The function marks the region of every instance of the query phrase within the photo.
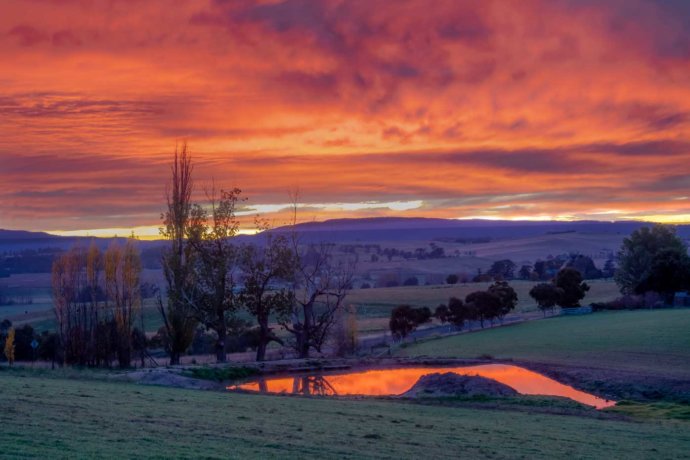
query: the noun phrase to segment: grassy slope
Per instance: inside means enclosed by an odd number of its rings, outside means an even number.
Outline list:
[[[400,349],[399,354],[406,356],[475,357],[484,354],[491,355],[496,358],[512,358],[543,362],[608,368],[616,370],[634,370],[682,378],[690,378],[690,309],[674,310],[607,312],[575,317],[558,317],[427,341]]]
[[[68,380],[21,375],[15,372],[0,371],[3,409],[0,413],[0,443],[3,456],[52,458],[57,456],[82,457],[199,457],[212,458],[267,457],[290,458],[374,457],[437,458],[441,457],[544,458],[559,456],[617,458],[682,457],[690,448],[690,432],[684,422],[654,422],[636,423],[575,417],[446,407],[432,407],[381,401],[351,401],[218,393],[95,381]]]
[[[468,283],[470,284],[400,287],[353,290],[348,296],[347,302],[358,305],[362,316],[378,316],[384,314],[389,315],[392,307],[405,303],[418,306],[428,306],[433,309],[441,303],[447,303],[448,299],[453,296],[464,299],[469,293],[479,290],[485,290],[492,283]],[[614,282],[606,280],[586,281],[592,287],[583,301],[587,303],[613,299],[620,294]],[[509,283],[517,291],[519,302],[516,311],[537,311],[535,301],[529,296],[529,290],[537,283],[531,282],[514,280]]]

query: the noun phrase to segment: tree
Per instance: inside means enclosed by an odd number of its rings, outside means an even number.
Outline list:
[[[462,300],[451,296],[448,303],[448,308],[447,321],[452,324],[458,329],[462,329],[465,322],[472,319],[472,312],[469,306],[465,304]]]
[[[450,285],[454,285],[458,283],[459,279],[458,275],[454,274],[449,274],[446,279],[446,283]]]
[[[401,340],[408,336],[412,332],[420,325],[427,322],[431,319],[431,313],[428,307],[414,308],[409,305],[399,305],[392,310],[389,325],[390,330],[392,334],[396,339]]]
[[[142,266],[139,254],[130,239],[122,249],[116,242],[112,244],[104,254],[104,269],[105,287],[110,304],[117,331],[115,347],[116,347],[119,366],[125,368],[131,365],[133,346],[132,342],[134,321],[141,310],[141,298],[140,291]]]
[[[572,308],[580,306],[579,301],[583,299],[590,288],[583,280],[582,276],[579,271],[573,268],[564,268],[559,271],[554,280],[555,287],[561,288],[562,292],[557,304],[564,308]]]
[[[604,266],[604,268],[602,272],[602,276],[606,278],[612,278],[615,274],[616,269],[615,262],[612,258],[608,258]]]
[[[513,278],[516,265],[512,260],[508,259],[502,259],[494,262],[491,267],[488,271],[487,274],[495,279],[499,279],[504,280]]]
[[[497,281],[488,288],[488,292],[492,293],[498,297],[500,301],[500,306],[497,316],[501,319],[511,311],[517,306],[518,298],[516,291],[509,285],[507,281]]]
[[[449,311],[448,307],[444,304],[440,304],[440,305],[436,307],[435,311],[433,316],[439,320],[442,324],[444,324],[449,321],[448,320]]]
[[[532,271],[532,267],[529,265],[522,265],[518,273],[518,277],[522,280],[529,280],[531,279]]]
[[[264,240],[244,247],[241,253],[241,268],[244,275],[244,284],[240,294],[240,301],[250,314],[256,318],[258,325],[258,339],[256,361],[264,361],[267,345],[272,341],[279,342],[282,346],[283,342],[269,326],[269,321],[272,316],[283,318],[289,317],[294,303],[294,293],[287,284],[294,274],[296,261],[288,240],[285,235],[265,233],[260,238]]]
[[[110,320],[110,311],[107,307],[107,299],[103,285],[103,278],[100,274],[103,269],[103,258],[99,249],[93,243],[88,250],[75,246],[54,260],[51,277],[53,302],[60,344],[64,352],[65,363],[91,366],[110,365],[110,339],[99,331],[103,323]]]
[[[484,321],[489,320],[491,321],[499,315],[501,310],[501,299],[494,293],[486,291],[476,291],[467,295],[465,301],[466,304],[471,304],[467,307],[474,310],[474,317],[480,321],[480,326],[484,328]]]
[[[325,242],[314,244],[300,244],[299,234],[294,230],[297,223],[298,196],[296,192],[292,197],[293,201],[293,221],[290,241],[294,259],[294,270],[291,276],[294,302],[289,316],[282,317],[279,321],[282,327],[294,336],[294,348],[300,358],[308,358],[311,349],[320,352],[337,320],[339,311],[342,308],[347,295],[352,288],[356,259],[346,258],[335,258],[333,254],[333,244]]]
[[[14,363],[15,359],[15,346],[14,342],[15,338],[15,328],[9,328],[5,342],[4,347],[4,353],[11,367]]]
[[[667,304],[672,304],[675,292],[688,288],[690,284],[690,257],[684,252],[670,248],[668,249],[663,249],[653,256],[651,267],[651,272],[647,282],[647,291],[651,291],[656,292],[662,296]]]
[[[321,352],[330,332],[331,328],[335,325],[338,314],[352,285],[355,263],[351,260],[335,260],[332,254],[332,245],[324,242],[318,244],[300,245],[295,237],[293,237],[293,254],[296,268],[292,277],[294,302],[289,315],[280,319],[280,325],[294,336],[294,346],[300,358],[308,358],[311,349]]]
[[[216,334],[215,352],[217,362],[221,363],[226,361],[226,342],[228,334],[228,322],[232,314],[238,307],[234,290],[235,284],[234,273],[239,257],[238,250],[232,241],[239,229],[239,223],[235,214],[241,191],[238,189],[222,190],[218,196],[213,188],[206,195],[210,203],[210,213],[197,203],[191,207],[188,242],[193,252],[193,277],[195,282],[190,291],[186,289],[181,291],[195,319]]]
[[[196,281],[194,277],[194,254],[192,245],[187,242],[190,231],[190,216],[192,208],[191,198],[193,189],[191,156],[185,143],[180,151],[176,148],[171,169],[171,181],[166,190],[167,202],[167,210],[162,216],[164,225],[160,230],[162,236],[169,240],[169,246],[163,251],[162,260],[163,270],[167,286],[167,297],[165,306],[160,296],[158,300],[160,314],[163,318],[166,350],[170,357],[170,365],[179,364],[181,356],[191,345],[198,322],[194,313],[192,296],[195,291]]]
[[[563,290],[552,283],[541,283],[532,287],[528,294],[535,300],[545,316],[547,308],[552,310],[560,301],[561,297],[563,294]]]
[[[674,283],[668,284],[663,282],[663,276],[653,274],[657,270],[666,271],[664,267],[667,263],[686,274],[688,273],[687,248],[681,239],[676,235],[673,227],[659,224],[652,227],[643,227],[633,232],[629,237],[624,239],[623,243],[617,255],[618,268],[614,277],[623,294],[643,294],[648,291],[665,292],[669,289],[676,287]],[[657,257],[662,251],[665,255]]]
[[[582,275],[584,279],[600,279],[603,275],[602,271],[598,269],[595,265],[593,260],[589,257],[584,255],[576,254],[571,256],[567,263],[566,261],[565,267],[570,267],[575,269],[579,271]]]

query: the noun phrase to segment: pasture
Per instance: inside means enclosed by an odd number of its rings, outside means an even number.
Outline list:
[[[3,409],[0,413],[0,454],[5,458],[54,457],[88,458],[113,456],[135,458],[384,458],[520,458],[587,457],[610,458],[681,458],[690,450],[690,432],[686,421],[631,421],[462,407],[427,406],[386,400],[349,400],[241,394],[144,386],[137,384],[55,378],[27,371],[0,369]]]
[[[545,363],[598,368],[614,371],[631,371],[668,377],[690,379],[690,309],[664,309],[597,313],[583,316],[556,317],[425,341],[400,348],[397,353],[402,356],[471,357],[490,355],[497,359],[515,359]]]

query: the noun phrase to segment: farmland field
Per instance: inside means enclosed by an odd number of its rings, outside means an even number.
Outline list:
[[[1,455],[10,458],[38,457],[51,458],[62,456],[87,458],[116,456],[121,457],[287,458],[380,457],[429,458],[451,457],[484,458],[551,458],[555,456],[617,458],[680,458],[690,450],[690,432],[686,421],[654,421],[634,422],[584,417],[456,407],[442,407],[373,400],[346,400],[237,394],[143,386],[134,384],[52,378],[26,372],[1,369],[0,376],[3,409],[0,413],[0,437]]]
[[[399,354],[405,356],[470,357],[488,355],[503,359],[512,358],[547,363],[604,368],[610,370],[638,371],[656,375],[690,379],[690,309],[640,310],[639,311],[605,312],[573,317],[557,317],[422,342],[399,349]]]

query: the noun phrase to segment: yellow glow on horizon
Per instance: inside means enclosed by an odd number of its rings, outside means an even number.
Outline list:
[[[597,217],[608,215],[615,215],[617,221],[636,221],[667,224],[690,224],[690,214],[633,216],[625,215],[618,211],[597,212],[586,216],[560,215],[519,215],[515,216],[507,215],[476,215],[460,217],[448,220],[483,220],[489,222],[498,221],[563,222],[575,222],[583,220],[598,220]],[[46,233],[58,236],[87,237],[109,238],[116,237],[127,238],[133,234],[135,238],[143,240],[153,240],[162,239],[159,230],[160,226],[139,226],[137,227],[125,227],[71,230],[51,230]],[[241,228],[238,233],[242,235],[253,235],[259,232],[253,228]],[[422,216],[409,216],[413,218]]]
[[[108,238],[117,237],[122,237],[126,238],[133,235],[135,238],[143,240],[155,240],[162,239],[158,226],[139,226],[127,228],[129,227],[106,228],[62,231],[64,230],[54,230],[45,232],[54,235],[59,236]],[[252,235],[257,233],[257,229],[240,229],[238,233],[241,235]]]

